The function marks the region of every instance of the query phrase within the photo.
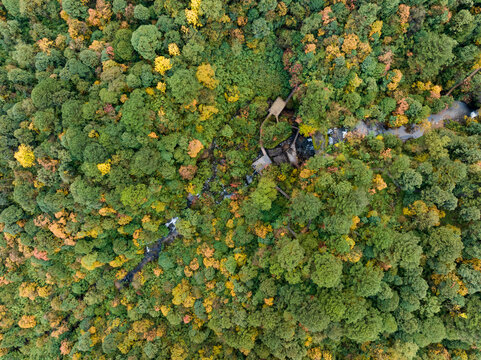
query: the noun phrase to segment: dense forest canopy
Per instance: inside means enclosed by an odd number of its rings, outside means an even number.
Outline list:
[[[429,131],[427,118],[459,99],[477,109],[481,100],[481,0],[2,0],[0,6],[0,355],[3,359],[293,359],[300,360],[366,359],[481,360],[481,116],[450,122]],[[260,139],[270,151],[296,151],[289,143],[296,134],[307,141],[312,137],[317,154],[270,165],[257,175],[251,165],[260,155]],[[427,129],[424,136],[404,142],[392,134],[366,135],[351,130],[361,121],[391,129],[417,126]],[[285,98],[292,90],[294,95],[279,118],[264,119],[277,96]],[[336,127],[348,132],[343,142],[321,147],[317,140]],[[164,224],[177,217],[175,239],[159,244],[170,231]]]

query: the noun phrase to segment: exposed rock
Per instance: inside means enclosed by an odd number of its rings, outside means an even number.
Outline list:
[[[282,148],[278,146],[278,147],[272,149],[268,149],[266,150],[269,156],[272,157],[279,156],[282,152]]]
[[[300,136],[297,141],[296,144],[298,155],[301,159],[307,159],[315,155],[315,151],[313,142],[312,138],[309,137],[307,138]]]
[[[254,169],[259,173],[273,162],[277,164],[288,162],[294,166],[298,166],[299,157],[306,159],[312,156],[316,153],[320,153],[324,151],[327,145],[333,145],[343,141],[348,131],[343,128],[334,128],[328,130],[327,135],[317,132],[309,140],[309,144],[302,145],[306,140],[300,142],[296,141],[298,135],[291,141],[292,137],[272,149],[266,150],[261,144],[261,148],[263,155],[253,163]],[[395,129],[387,129],[381,124],[374,124],[370,125],[361,120],[355,127],[352,132],[362,136],[385,134],[387,133],[395,135],[404,141],[421,137],[425,133],[425,129],[417,125],[409,127],[402,126]],[[444,120],[449,119],[460,121],[466,116],[474,117],[478,113],[472,112],[465,103],[457,100],[453,105],[437,114],[432,115],[427,119],[431,124],[431,128],[435,128],[444,126]],[[268,117],[273,114],[277,118],[284,109],[287,102],[278,97],[270,107]],[[292,91],[288,99],[293,95]],[[313,144],[317,144],[316,148]]]
[[[360,121],[355,127],[353,130],[355,132],[359,134],[359,135],[366,136],[369,134],[370,130],[366,123],[364,121]]]
[[[316,154],[321,153],[325,150],[326,144],[325,135],[319,132],[316,132],[312,137],[315,142],[316,145],[315,149]]]
[[[180,234],[177,231],[175,225],[178,219],[177,217],[173,218],[167,223],[165,225],[169,230],[169,234],[165,236],[158,240],[149,247],[147,247],[143,258],[139,264],[135,268],[130,271],[120,280],[116,280],[114,283],[117,289],[120,290],[124,286],[129,284],[133,279],[136,273],[142,270],[143,267],[148,263],[158,258],[159,254],[162,250],[164,244],[170,245]]]
[[[331,145],[338,143],[343,141],[344,138],[347,133],[347,130],[343,128],[334,128],[328,130],[328,144]]]
[[[279,164],[284,163],[289,161],[286,155],[284,154],[280,154],[279,156],[273,157],[273,162],[277,164]]]

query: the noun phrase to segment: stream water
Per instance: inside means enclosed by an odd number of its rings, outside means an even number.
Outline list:
[[[409,128],[404,126],[394,129],[387,129],[377,126],[368,126],[365,122],[361,121],[356,127],[355,130],[364,135],[366,135],[370,133],[379,134],[389,133],[395,135],[404,141],[411,139],[415,139],[423,136],[426,130],[419,125],[415,125]],[[465,116],[469,116],[473,111],[465,103],[460,101],[456,101],[449,108],[438,113],[430,116],[427,119],[431,125],[430,128],[438,128],[444,126],[444,121],[447,120],[462,121]]]

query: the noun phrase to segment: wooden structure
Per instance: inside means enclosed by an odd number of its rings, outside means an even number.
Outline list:
[[[262,137],[263,127],[265,123],[269,118],[272,115],[276,117],[276,121],[279,121],[278,117],[282,112],[298,87],[297,85],[290,93],[285,101],[281,97],[277,97],[271,106],[269,110],[268,114],[262,123],[260,127],[260,136],[259,143],[263,156],[256,160],[252,165],[256,171],[256,172],[260,173],[268,166],[273,162],[270,157],[263,145]],[[295,166],[297,166],[297,155],[295,147],[295,140],[290,146],[286,155],[289,162]],[[297,139],[298,132],[295,138]]]
[[[267,117],[273,115],[275,116],[277,121],[279,116],[284,109],[287,103],[287,101],[284,101],[281,97],[277,97],[273,104],[271,106]]]

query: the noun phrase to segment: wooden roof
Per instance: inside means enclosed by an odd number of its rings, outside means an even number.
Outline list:
[[[277,117],[279,116],[284,109],[286,105],[286,103],[281,97],[277,97],[273,104],[271,106],[269,110],[269,114],[273,115]]]

